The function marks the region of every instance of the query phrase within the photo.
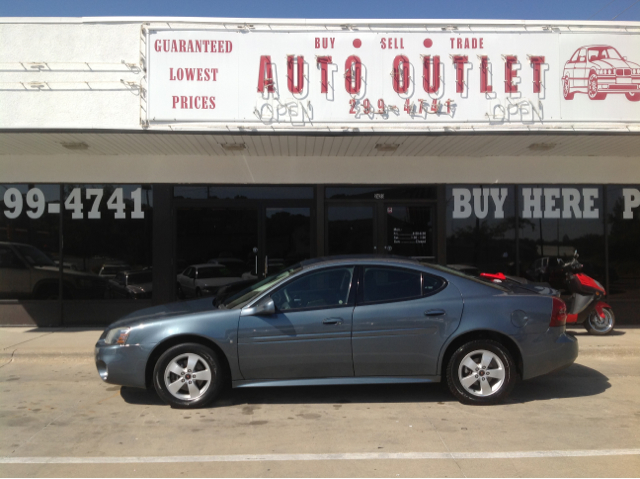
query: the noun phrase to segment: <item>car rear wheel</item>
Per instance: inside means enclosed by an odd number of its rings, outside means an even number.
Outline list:
[[[591,100],[602,100],[606,98],[606,93],[598,92],[598,79],[596,73],[591,73],[589,77],[588,84],[588,95]]]
[[[568,100],[572,100],[574,97],[575,93],[571,92],[570,87],[570,82],[567,76],[563,80],[563,93],[564,99]]]
[[[505,399],[513,387],[516,377],[514,361],[506,348],[495,340],[476,340],[465,344],[456,350],[448,363],[446,373],[448,387],[455,397],[462,403],[472,405],[487,405],[499,403]]]
[[[608,334],[613,330],[615,323],[615,316],[612,310],[608,308],[604,308],[603,311],[604,318],[601,318],[595,309],[591,313],[585,322],[585,327],[589,334],[598,335],[604,335]]]
[[[196,408],[203,407],[214,399],[221,391],[223,387],[223,370],[222,363],[215,352],[206,346],[195,343],[186,343],[169,348],[158,360],[154,369],[154,387],[161,398],[173,408]]]
[[[635,102],[640,101],[640,92],[629,92],[625,93],[625,95],[628,100],[633,101]]]

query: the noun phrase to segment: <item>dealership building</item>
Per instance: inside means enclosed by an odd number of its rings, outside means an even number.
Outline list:
[[[559,264],[577,250],[586,272],[604,285],[619,324],[639,323],[640,298],[640,22],[439,21],[423,20],[293,20],[125,17],[119,18],[0,18],[0,325],[77,326],[107,324],[136,309],[197,296],[213,295],[226,284],[260,278],[307,258],[347,254],[401,255],[473,272],[502,272],[562,286]]]

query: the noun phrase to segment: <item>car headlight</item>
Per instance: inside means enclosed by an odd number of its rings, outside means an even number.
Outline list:
[[[105,344],[118,344],[122,345],[126,344],[126,342],[130,333],[131,329],[130,327],[121,327],[115,328],[109,330],[105,338]]]

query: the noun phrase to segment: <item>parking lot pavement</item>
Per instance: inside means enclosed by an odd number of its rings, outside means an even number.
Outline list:
[[[624,328],[607,337],[592,337],[576,329],[581,351],[576,364],[562,371],[517,384],[508,402],[500,406],[474,407],[460,405],[441,385],[407,385],[240,389],[229,391],[209,408],[198,410],[174,410],[162,404],[155,393],[105,384],[98,378],[91,352],[100,331],[47,331],[9,328],[0,331],[0,476],[244,476],[451,476],[636,477],[640,468],[640,328]]]

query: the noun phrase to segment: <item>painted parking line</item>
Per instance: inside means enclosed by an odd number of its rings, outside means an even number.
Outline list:
[[[324,461],[347,460],[412,460],[451,459],[455,460],[474,459],[562,458],[569,457],[617,456],[632,455],[640,455],[640,449],[609,449],[605,450],[525,451],[503,452],[456,452],[448,453],[426,452],[396,453],[384,453],[380,452],[368,453],[297,454],[256,454],[184,456],[148,456],[128,457],[124,456],[110,457],[53,457],[49,456],[31,457],[0,457],[0,464],[118,464],[141,463],[232,462],[287,461]]]

